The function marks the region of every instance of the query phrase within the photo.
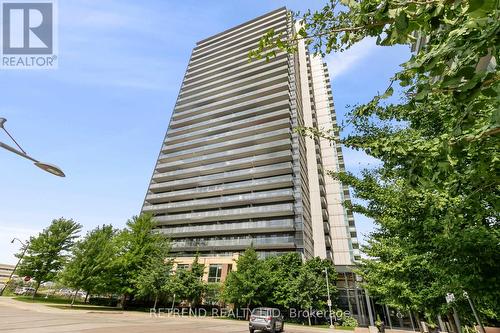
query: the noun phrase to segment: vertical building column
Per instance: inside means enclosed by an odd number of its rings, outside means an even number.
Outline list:
[[[305,137],[306,147],[306,152],[308,176],[309,192],[310,205],[312,229],[314,245],[314,256],[322,259],[326,259],[326,246],[320,195],[317,159],[316,153],[315,142],[314,138]],[[313,127],[313,120],[311,100],[309,76],[308,71],[308,56],[305,45],[304,40],[299,40],[298,45],[298,62],[300,78],[296,84],[300,84],[302,96],[302,106],[304,118],[304,125],[307,127]],[[297,21],[296,30],[300,29],[300,25]]]

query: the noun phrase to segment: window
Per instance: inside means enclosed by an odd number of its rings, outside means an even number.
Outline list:
[[[188,270],[189,268],[189,264],[177,264],[177,270]]]
[[[219,282],[221,281],[222,269],[222,265],[218,264],[211,264],[209,267],[208,282]]]

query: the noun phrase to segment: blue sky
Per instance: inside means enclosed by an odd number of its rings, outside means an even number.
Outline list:
[[[62,179],[43,172],[28,162],[4,150],[0,150],[0,263],[15,263],[14,253],[18,250],[18,244],[9,244],[12,237],[26,239],[40,231],[54,218],[63,217],[76,219],[87,230],[104,223],[122,227],[127,219],[139,212],[192,48],[197,41],[282,6],[297,10],[320,8],[326,1],[237,0],[185,1],[66,0],[58,2],[59,24],[59,66],[58,70],[18,71],[0,71],[0,116],[8,119],[6,126],[28,153],[41,160],[56,164],[66,172],[67,178]],[[384,48],[375,46],[374,40],[366,40],[342,54],[329,55],[326,59],[332,76],[333,93],[339,120],[343,119],[347,105],[366,101],[378,91],[384,90],[390,77],[409,56],[409,49],[405,47]],[[344,151],[347,169],[356,173],[366,166],[373,165],[376,161],[360,152]],[[360,240],[373,228],[373,223],[362,216],[356,216]],[[10,144],[8,137],[0,132],[0,141]]]

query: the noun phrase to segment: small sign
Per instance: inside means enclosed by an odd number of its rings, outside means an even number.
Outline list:
[[[455,297],[453,293],[447,293],[446,297],[446,301],[447,303],[451,303],[455,301]]]

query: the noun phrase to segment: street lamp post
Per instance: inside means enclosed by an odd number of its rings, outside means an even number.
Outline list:
[[[57,176],[61,177],[65,177],[64,172],[58,167],[52,164],[42,162],[28,155],[6,129],[4,125],[7,120],[4,118],[0,118],[0,128],[4,130],[11,139],[19,149],[19,150],[0,141],[0,147],[5,149],[16,154],[33,162],[35,166],[36,166],[45,171]]]
[[[3,294],[3,293],[12,279],[12,277],[17,268],[24,256],[27,250],[29,245],[29,241],[26,241],[26,243],[22,242],[21,240],[17,238],[13,238],[10,243],[14,243],[15,239],[16,240],[21,243],[23,247],[22,246],[23,251],[20,257],[13,270],[10,274],[9,278],[6,283],[5,285],[0,292],[0,296],[4,295]]]
[[[455,306],[453,306],[453,304],[455,301],[455,297],[453,293],[448,293],[445,298],[447,303],[452,305],[453,315],[457,329],[458,332],[456,333],[462,333],[461,327],[461,323],[457,312]]]
[[[476,311],[471,299],[466,291],[463,291],[463,296],[467,299],[472,310],[479,327],[481,333],[485,333],[485,330]]]
[[[330,296],[329,282],[328,277],[328,271],[326,267],[324,270],[326,279],[327,291],[328,297],[327,304],[329,308],[330,327],[330,328],[334,328],[332,316],[332,304]]]

